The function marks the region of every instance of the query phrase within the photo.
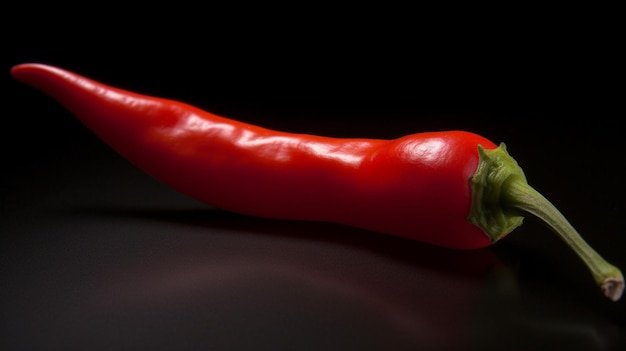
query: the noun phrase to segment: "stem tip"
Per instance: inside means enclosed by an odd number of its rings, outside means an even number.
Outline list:
[[[605,296],[612,300],[612,301],[616,301],[620,299],[622,295],[625,286],[623,281],[625,280],[612,277],[609,277],[602,282],[600,286]]]

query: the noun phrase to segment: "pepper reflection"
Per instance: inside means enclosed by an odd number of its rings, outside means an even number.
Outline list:
[[[391,238],[351,229],[346,229],[355,236],[342,236],[330,232],[327,237],[332,243],[320,242],[302,233],[266,238],[252,235],[235,247],[214,248],[202,255],[180,255],[148,264],[143,260],[124,268],[123,273],[106,282],[95,301],[103,311],[127,311],[131,315],[186,314],[193,320],[208,318],[219,322],[206,330],[207,338],[221,339],[234,333],[238,335],[234,342],[244,347],[253,345],[256,340],[266,340],[269,349],[281,338],[304,338],[291,342],[323,347],[329,343],[351,349],[367,350],[417,348],[428,349],[463,349],[470,345],[474,310],[484,288],[485,278],[494,265],[500,264],[492,252],[485,250],[459,252]],[[276,223],[271,221],[256,221],[255,223]],[[298,224],[285,228],[302,228]]]

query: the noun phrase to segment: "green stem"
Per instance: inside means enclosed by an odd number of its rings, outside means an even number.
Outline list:
[[[520,212],[534,215],[546,224],[578,255],[587,266],[596,282],[607,297],[616,302],[620,298],[624,289],[624,280],[620,270],[603,259],[595,250],[591,248],[555,206],[528,184],[522,170],[506,151],[506,145],[502,144],[495,150],[485,150],[479,145],[480,163],[474,176],[471,180],[474,198],[471,214],[469,220],[479,226],[495,242],[513,229],[521,224]]]
[[[621,297],[624,287],[624,280],[622,274],[618,268],[610,264],[606,261],[591,247],[586,242],[560,212],[543,196],[529,185],[521,182],[513,181],[506,187],[504,203],[508,206],[519,209],[534,215],[540,219],[550,227],[584,262],[587,266],[596,282],[601,288],[604,294],[615,302]]]

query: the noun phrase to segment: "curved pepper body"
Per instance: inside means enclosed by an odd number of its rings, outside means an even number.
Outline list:
[[[47,93],[67,108],[84,124],[119,153],[144,171],[177,190],[212,206],[239,213],[270,218],[335,222],[452,248],[467,249],[483,247],[493,243],[482,230],[467,220],[472,202],[472,193],[469,182],[478,165],[478,144],[489,150],[497,146],[490,141],[473,133],[458,131],[419,133],[393,140],[332,138],[275,131],[221,117],[180,102],[147,96],[111,87],[73,73],[47,65],[25,64],[13,68],[12,73],[15,78]]]
[[[616,302],[621,297],[625,286],[621,270],[606,261],[588,245],[554,205],[528,184],[522,170],[506,151],[504,144],[497,146],[486,139],[470,132],[452,131],[414,134],[392,140],[335,138],[279,132],[221,117],[180,102],[147,96],[111,87],[59,68],[37,64],[23,64],[12,67],[12,75],[18,80],[41,90],[60,102],[97,135],[128,160],[164,183],[207,204],[230,211],[268,218],[335,222],[451,248],[470,249],[487,246],[498,240],[520,225],[524,214],[531,214],[543,221],[582,259],[605,296]]]

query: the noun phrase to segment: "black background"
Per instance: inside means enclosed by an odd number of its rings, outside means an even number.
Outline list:
[[[624,211],[623,58],[610,11],[532,11],[516,20],[503,13],[493,21],[472,17],[461,9],[435,17],[429,12],[317,9],[155,9],[132,12],[109,8],[77,9],[71,15],[61,8],[12,8],[5,11],[4,50],[2,211],[0,253],[0,348],[5,349],[124,349],[297,350],[512,349],[555,347],[612,350],[625,343],[626,304],[609,302],[599,292],[582,263],[558,238],[532,218],[501,242],[486,250],[456,252],[331,224],[270,221],[226,213],[188,199],[142,173],[112,151],[49,97],[10,78],[10,66],[28,61],[52,64],[124,89],[183,101],[217,114],[279,130],[342,137],[392,138],[421,131],[459,129],[477,132],[497,143],[502,141],[524,169],[531,184],[555,204],[598,252],[618,267],[626,268]]]

